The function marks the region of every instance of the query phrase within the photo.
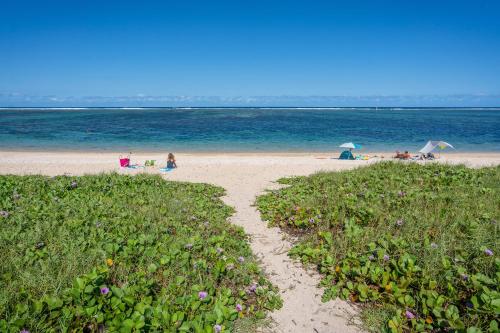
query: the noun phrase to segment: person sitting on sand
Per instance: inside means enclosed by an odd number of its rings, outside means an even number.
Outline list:
[[[167,168],[170,169],[177,168],[175,157],[173,153],[169,153],[168,155],[167,164]]]

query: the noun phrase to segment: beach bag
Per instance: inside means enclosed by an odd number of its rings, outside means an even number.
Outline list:
[[[128,167],[130,164],[130,157],[128,156],[129,157],[124,157],[120,156],[119,160],[121,168],[122,167]]]

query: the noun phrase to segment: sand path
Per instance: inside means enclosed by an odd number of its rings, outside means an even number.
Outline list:
[[[365,161],[341,161],[321,158],[317,155],[305,154],[272,154],[262,155],[240,154],[216,155],[178,155],[179,169],[163,175],[166,179],[210,183],[226,188],[226,195],[222,198],[227,204],[235,208],[236,212],[231,218],[231,222],[244,228],[251,238],[251,246],[253,251],[261,261],[263,268],[271,280],[279,289],[284,302],[283,308],[271,314],[274,323],[271,328],[264,330],[271,332],[308,332],[315,333],[338,332],[356,332],[357,328],[349,324],[356,311],[348,303],[340,300],[321,303],[322,290],[318,288],[319,276],[311,271],[307,271],[298,263],[287,256],[287,252],[291,245],[278,228],[269,228],[261,221],[259,213],[253,205],[256,197],[264,191],[278,186],[274,181],[282,177],[296,175],[306,175],[322,170],[340,170],[369,164]],[[0,152],[0,174],[44,174],[48,175],[96,173],[106,171],[116,171],[122,173],[159,172],[153,169],[144,171],[122,170],[117,166],[117,154],[109,153],[52,153],[34,152],[30,153]],[[479,155],[454,155],[446,160],[452,163],[466,163],[471,166],[500,164],[500,154]],[[142,163],[146,158],[151,159],[164,160],[165,156],[152,154],[135,155],[136,162]]]
[[[280,289],[283,300],[283,308],[271,314],[274,323],[268,331],[273,332],[310,332],[314,333],[339,332],[354,332],[358,330],[353,326],[348,326],[348,321],[354,311],[347,303],[339,300],[334,302],[322,303],[321,299],[322,291],[316,287],[320,281],[319,276],[310,271],[306,272],[300,263],[290,259],[287,255],[291,245],[278,228],[269,228],[261,219],[260,214],[253,205],[257,195],[261,194],[264,190],[277,187],[273,181],[283,176],[294,174],[308,174],[318,169],[313,166],[297,165],[291,161],[287,166],[281,164],[262,169],[257,165],[252,168],[242,163],[236,176],[231,176],[234,168],[234,162],[227,165],[223,162],[218,162],[217,169],[209,171],[209,175],[197,172],[186,176],[185,172],[174,173],[166,177],[172,179],[207,182],[226,188],[226,196],[222,198],[227,204],[235,208],[236,212],[231,218],[231,222],[244,228],[246,233],[250,235],[252,249],[261,262],[261,266],[267,274],[272,283]],[[344,164],[343,168],[353,166]]]

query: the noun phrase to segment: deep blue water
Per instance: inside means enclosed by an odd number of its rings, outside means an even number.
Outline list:
[[[114,151],[160,150],[165,151],[319,151],[337,150],[341,143],[352,141],[363,145],[366,151],[418,150],[429,140],[444,140],[454,145],[458,151],[500,151],[500,108],[480,109],[448,108],[444,109],[418,108],[384,108],[380,109],[354,108],[325,109],[207,108],[178,109],[164,108],[132,109],[5,109],[0,109],[0,149],[17,150],[81,150]]]

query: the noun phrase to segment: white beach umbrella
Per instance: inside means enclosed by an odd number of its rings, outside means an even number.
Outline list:
[[[349,143],[344,143],[338,147],[344,148],[353,149],[361,149],[361,145],[356,144],[352,142],[347,142]]]
[[[425,154],[432,152],[434,149],[439,148],[442,150],[448,148],[456,149],[452,146],[452,145],[444,141],[428,141],[427,144],[418,152]]]

